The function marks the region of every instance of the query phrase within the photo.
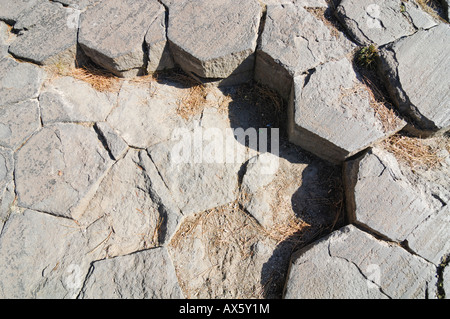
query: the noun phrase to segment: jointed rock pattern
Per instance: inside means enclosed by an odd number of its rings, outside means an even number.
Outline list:
[[[448,298],[450,287],[448,263],[450,255],[450,143],[449,42],[448,1],[442,1],[442,19],[415,1],[323,0],[121,0],[0,0],[0,274],[0,298]],[[363,67],[357,57],[368,46],[378,54]],[[415,143],[413,147],[401,152],[403,137]],[[115,84],[101,89],[94,84],[96,80]],[[428,161],[416,163],[415,153]],[[263,147],[270,139],[270,152]]]

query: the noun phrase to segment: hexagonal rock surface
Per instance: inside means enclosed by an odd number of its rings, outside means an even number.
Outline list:
[[[380,71],[385,76],[392,99],[401,112],[410,117],[416,124],[416,129],[419,129],[418,135],[428,135],[438,132],[444,132],[450,128],[450,94],[447,71],[450,67],[450,56],[445,52],[448,52],[450,40],[450,26],[446,24],[442,24],[428,30],[422,30],[409,37],[404,38],[384,47],[380,51],[381,62]]]
[[[82,286],[84,278],[88,272],[90,264],[94,259],[95,254],[89,254],[89,242],[80,229],[73,221],[29,210],[24,212],[11,214],[2,231],[0,238],[0,270],[3,275],[0,278],[0,298],[75,298]]]
[[[40,120],[38,100],[27,100],[25,101],[0,107],[0,146],[6,147],[15,150],[25,142],[25,140],[41,127]]]
[[[0,20],[5,21],[10,24],[14,24],[14,23],[23,11],[33,6],[38,3],[46,1],[44,0],[0,0],[0,6],[2,9],[0,13]]]
[[[95,226],[90,226],[104,235],[107,239],[97,252],[103,256],[110,257],[128,254],[137,251],[159,246],[165,242],[174,232],[180,217],[180,213],[147,153],[143,151],[130,150],[125,157],[114,164],[108,174],[101,183],[92,199],[86,207],[78,210],[74,217],[82,224],[89,224],[95,221]]]
[[[442,207],[442,203],[411,184],[402,173],[397,161],[394,156],[379,148],[374,148],[366,154],[354,160],[345,163],[344,170],[344,177],[347,199],[347,210],[351,221],[365,226],[382,235],[399,242],[407,241],[410,248],[423,257],[436,264],[450,250],[449,242],[450,238],[448,232],[450,224],[448,209]]]
[[[141,148],[145,148],[161,142],[169,140],[174,129],[185,127],[185,123],[177,113],[179,90],[169,85],[159,84],[155,82],[150,85],[141,85],[130,82],[125,82],[122,86],[118,98],[118,104],[107,118],[107,121],[130,146]]]
[[[240,201],[243,206],[259,223],[269,233],[273,234],[281,230],[286,230],[285,236],[300,237],[303,242],[308,242],[309,238],[331,225],[336,218],[338,211],[336,203],[339,195],[333,192],[339,179],[337,171],[322,161],[312,162],[299,152],[287,147],[283,147],[279,157],[270,153],[264,153],[250,159],[243,177],[241,189],[245,195]]]
[[[202,120],[192,131],[185,128],[178,129],[174,128],[169,141],[157,144],[147,149],[149,154],[183,214],[189,214],[202,211],[226,204],[236,199],[238,187],[238,173],[247,158],[247,148],[236,140],[226,115],[218,113],[216,109],[210,108],[203,111]]]
[[[32,137],[16,154],[15,182],[19,205],[28,208],[70,218],[72,211],[89,191],[94,189],[112,163],[107,151],[102,145],[93,129],[75,124],[55,124],[44,128]]]
[[[236,76],[245,74],[244,80],[249,80],[253,69],[254,59],[253,53],[255,51],[259,25],[262,12],[260,4],[255,0],[231,0],[211,1],[205,0],[191,1],[170,1],[169,8],[169,14],[168,37],[175,62],[184,70],[203,78],[226,78],[231,75]]]
[[[341,58],[353,49],[354,45],[332,26],[326,24],[313,13],[298,5],[289,4],[267,6],[267,19],[261,37],[261,42],[257,51],[255,70],[255,80],[276,90],[283,98],[288,99],[291,90],[293,77],[303,73],[327,61]]]
[[[5,58],[0,61],[0,104],[4,105],[14,103],[25,100],[38,97],[39,92],[43,81],[45,73],[41,68],[29,63],[21,63],[9,58]]]
[[[54,80],[44,88],[39,97],[41,111],[42,121],[44,125],[59,122],[93,122],[104,121],[117,102],[117,93],[101,92],[94,89],[86,82],[69,77],[59,77]]]
[[[164,11],[164,7],[155,0],[124,0],[106,0],[99,3],[94,6],[89,8],[81,15],[80,28],[78,40],[85,53],[96,63],[115,74],[119,76],[134,76],[142,72],[145,64],[145,60],[143,48],[144,43],[144,39],[150,26],[155,19]]]
[[[349,33],[359,44],[366,45],[372,43],[382,45],[412,34],[418,29],[429,28],[436,25],[436,22],[427,14],[420,9],[419,6],[412,1],[407,2],[399,0],[384,0],[380,2],[375,2],[371,0],[342,0],[336,11],[336,16],[346,28]]]
[[[20,30],[20,33],[13,43],[9,46],[9,52],[16,57],[44,65],[53,64],[65,64],[71,66],[75,65],[77,42],[78,24],[79,12],[69,8],[65,8],[60,4],[47,1],[38,3],[38,4],[22,12],[14,26],[14,30]]]
[[[117,299],[178,299],[183,298],[173,266],[165,248],[158,248],[140,252],[130,255],[95,262],[92,266],[92,270],[87,277],[79,297],[83,299]]]
[[[406,123],[391,115],[394,125],[386,127],[384,122],[379,118],[373,106],[374,101],[367,88],[359,81],[351,63],[344,58],[338,61],[328,62],[318,67],[312,74],[299,76],[294,79],[294,86],[288,108],[288,132],[290,141],[322,158],[334,163],[338,163],[366,148],[375,142],[395,133],[404,127]]]
[[[391,298],[422,299],[435,295],[435,266],[421,258],[413,255],[396,245],[381,241],[351,225],[336,231],[329,236],[301,250],[293,259],[286,287],[285,298],[313,298],[372,299]]]

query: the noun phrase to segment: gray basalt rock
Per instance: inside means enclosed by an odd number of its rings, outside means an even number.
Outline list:
[[[65,8],[60,4],[47,1],[48,2],[40,2],[36,5],[22,12],[13,28],[20,32],[16,39],[9,47],[9,52],[16,57],[43,65],[57,64],[62,65],[74,66],[77,54],[77,40],[79,11],[69,8]]]
[[[73,7],[71,8],[82,10],[86,9],[88,6],[92,6],[98,3],[103,0],[52,0],[52,1],[61,3],[62,4],[66,6]]]
[[[8,149],[0,148],[0,230],[9,217],[10,214],[13,210],[13,203],[15,199],[13,179],[14,162],[13,153],[12,151]]]
[[[324,159],[334,163],[340,163],[347,158],[368,147],[375,142],[395,133],[404,127],[406,123],[393,116],[393,127],[387,127],[377,115],[372,103],[374,103],[367,87],[360,82],[348,59],[344,58],[338,61],[328,62],[316,68],[312,74],[302,75],[295,78],[288,109],[288,132],[290,141]]]
[[[131,0],[110,0],[106,1],[102,1],[96,5],[87,9],[81,16],[80,29],[78,40],[83,50],[93,61],[109,71],[119,76],[131,77],[142,73],[146,60],[143,48],[144,44],[144,39],[153,21],[164,11],[164,7],[155,0],[141,0],[137,1]]]
[[[0,104],[5,105],[22,101],[38,97],[45,73],[41,68],[29,63],[21,63],[9,58],[5,58],[0,61]]]
[[[18,202],[20,206],[56,215],[70,218],[73,210],[90,191],[95,190],[99,182],[112,163],[108,153],[99,140],[93,128],[74,124],[57,124],[45,127],[32,137],[16,154],[16,165],[15,174],[16,190],[18,197]]]
[[[408,115],[415,125],[411,132],[425,136],[447,131],[450,127],[450,92],[447,79],[450,65],[450,57],[447,53],[450,40],[450,26],[446,24],[441,24],[433,28],[419,31],[413,35],[399,40],[381,48],[380,53],[381,60],[380,67],[380,72],[386,80],[391,97],[401,113]]]
[[[375,3],[370,0],[343,0],[337,8],[336,13],[337,17],[345,27],[352,37],[361,45],[367,45],[372,43],[383,45],[414,33],[418,28],[429,28],[436,25],[436,22],[427,14],[421,10],[417,4],[412,1],[407,2],[399,0],[386,0]]]
[[[292,4],[267,6],[267,19],[261,37],[261,42],[257,51],[255,70],[255,80],[274,89],[284,98],[288,100],[292,84],[293,77],[316,67],[322,63],[341,58],[352,51],[354,45],[332,26],[326,24],[314,14],[301,6]]]
[[[347,201],[347,210],[351,221],[365,226],[382,235],[398,242],[402,242],[409,237],[420,245],[420,237],[425,231],[424,227],[429,230],[428,226],[434,224],[436,220],[442,218],[435,211],[437,206],[420,191],[409,183],[402,173],[394,156],[378,148],[373,148],[372,150],[356,159],[346,163],[344,169],[344,177]],[[436,241],[437,249],[429,250],[430,254],[439,253],[440,249]],[[437,228],[434,232],[439,233]]]
[[[67,219],[49,215],[29,210],[22,213],[12,213],[4,227],[0,237],[0,268],[2,275],[0,279],[0,298],[21,298],[32,299],[41,298],[45,299],[76,298],[81,288],[89,269],[90,263],[94,260],[95,254],[89,254],[90,247],[89,242],[76,223]]]
[[[387,298],[400,299],[424,299],[433,294],[436,283],[435,274],[435,266],[421,258],[413,255],[397,245],[381,241],[351,225],[334,232],[329,236],[301,250],[294,256],[286,286],[285,298],[308,298],[327,299],[331,298],[354,299],[358,298],[367,299],[383,299]]]
[[[129,150],[126,156],[117,162],[102,181],[94,195],[87,205],[78,209],[74,216],[80,223],[88,225],[95,221],[95,225],[91,226],[91,232],[95,232],[95,228],[104,235],[107,239],[98,251],[99,256],[110,257],[124,255],[162,245],[174,232],[181,215],[179,211],[157,171],[154,165],[145,151]]]
[[[46,0],[0,0],[0,6],[2,9],[0,13],[0,20],[5,21],[10,24],[14,24],[14,23],[18,18],[23,11],[32,7],[36,4]]]
[[[258,31],[262,10],[257,0],[234,0],[214,1],[202,0],[200,1],[168,1],[169,15],[168,35],[174,60],[183,70],[202,78],[227,78],[231,76],[246,75],[243,80],[250,80],[254,62],[254,53],[257,43]]]
[[[174,268],[165,248],[158,248],[140,252],[125,256],[94,262],[91,271],[87,277],[80,295],[82,299],[177,299],[183,298],[177,279]]]
[[[98,131],[107,147],[112,157],[117,160],[121,158],[121,157],[125,152],[129,146],[125,142],[114,130],[108,123],[104,122],[99,122],[95,124],[96,131]]]
[[[119,93],[117,106],[108,117],[107,121],[127,143],[128,145],[141,148],[145,148],[163,141],[169,140],[174,129],[184,127],[185,123],[177,113],[178,99],[179,90],[169,85],[159,84],[155,82],[150,85],[142,85],[130,82],[125,82]]]
[[[39,110],[39,106],[37,100],[28,100],[13,104],[6,105],[0,107],[0,146],[1,146],[15,150],[21,146],[26,140],[28,138],[41,127]]]
[[[150,73],[166,69],[170,69],[174,67],[174,63],[169,49],[169,45],[167,39],[166,11],[160,11],[157,17],[152,23],[149,28],[145,37],[145,43],[147,47],[148,57],[147,71]]]
[[[58,77],[45,87],[39,97],[43,124],[47,124],[59,122],[93,122],[104,121],[117,102],[117,93],[101,92],[97,91],[86,82],[69,77]]]

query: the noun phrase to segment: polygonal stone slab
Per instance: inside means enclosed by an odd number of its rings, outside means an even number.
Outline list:
[[[434,208],[431,203],[427,201],[423,194],[416,189],[405,179],[398,166],[396,159],[390,154],[375,147],[369,152],[354,160],[345,163],[345,171],[344,176],[347,199],[347,210],[351,221],[365,225],[376,232],[393,240],[400,242],[404,241],[413,231],[427,219],[432,219]]]
[[[290,299],[315,298],[329,299],[333,298],[346,299],[382,299],[389,298],[424,299],[433,294],[436,283],[434,265],[419,257],[415,256],[398,246],[381,241],[351,225],[336,231],[329,236],[299,251],[293,259],[286,287],[285,297]]]
[[[59,77],[47,85],[39,97],[43,123],[46,124],[58,122],[91,122],[104,121],[112,109],[116,105],[117,99],[117,93],[101,92],[97,91],[86,82],[69,77]]]
[[[78,25],[79,12],[70,8],[65,8],[60,4],[47,1],[38,4],[22,12],[13,28],[21,32],[9,48],[9,52],[16,57],[34,62],[38,64],[46,65],[53,64],[74,66],[76,57]]]
[[[185,123],[177,113],[179,91],[174,87],[167,85],[159,84],[155,82],[150,85],[142,85],[129,82],[123,84],[118,97],[118,106],[111,113],[106,120],[130,146],[145,148],[163,141],[169,140],[174,129],[184,127]]]
[[[414,33],[419,28],[429,28],[437,24],[428,14],[419,9],[418,5],[409,0],[409,2],[398,0],[385,0],[377,2],[370,0],[343,0],[337,8],[336,13],[337,18],[341,21],[351,35],[359,44],[366,45],[373,43],[383,45]]]
[[[329,60],[341,58],[353,49],[354,45],[332,26],[327,25],[310,11],[298,5],[290,4],[267,6],[267,19],[261,37],[261,43],[257,51],[255,70],[255,80],[276,90],[283,98],[288,99],[292,85],[292,80],[295,75],[301,74]]]
[[[175,62],[187,72],[191,72],[198,76],[205,78],[226,78],[233,74],[245,73],[253,69],[254,59],[253,55],[256,45],[261,14],[261,7],[257,0],[231,0],[215,1],[202,0],[198,1],[170,1],[169,8],[169,16],[168,37]]]
[[[179,299],[183,297],[177,279],[173,266],[165,248],[159,248],[148,250],[130,255],[100,261],[93,263],[92,270],[87,277],[82,291],[80,295],[81,299],[125,299]]]
[[[6,21],[7,23],[14,24],[14,23],[23,11],[31,7],[40,2],[44,2],[46,0],[0,0],[0,6],[2,9],[0,13],[0,20]]]
[[[395,125],[385,127],[383,122],[377,115],[372,103],[375,102],[369,93],[369,89],[360,82],[348,59],[344,58],[338,61],[328,62],[316,68],[312,74],[299,76],[295,78],[288,111],[288,132],[290,141],[322,158],[334,163],[338,163],[366,148],[375,142],[397,132],[405,126],[405,122],[401,121],[392,115],[392,121]]]
[[[419,31],[413,35],[399,40],[382,48],[380,52],[381,59],[380,70],[386,79],[392,99],[401,112],[411,118],[419,131],[415,133],[423,136],[446,131],[450,128],[450,94],[447,71],[450,67],[450,57],[447,53],[450,46],[450,26],[446,24],[441,24],[433,28]]]
[[[80,29],[78,40],[85,53],[96,63],[113,73],[119,76],[134,76],[142,72],[145,62],[143,47],[144,43],[144,38],[152,22],[164,11],[164,7],[155,0],[109,0],[107,1],[102,1],[96,5],[87,9],[81,16]]]
[[[74,217],[85,225],[95,221],[95,226],[90,226],[105,234],[107,239],[97,252],[104,257],[111,257],[128,254],[138,251],[162,245],[174,232],[180,217],[179,211],[147,153],[143,151],[130,150],[125,157],[115,164],[101,183],[92,199],[86,207],[78,210]]]
[[[73,210],[90,190],[95,190],[104,174],[113,162],[99,140],[93,128],[74,124],[55,124],[44,128],[32,137],[16,154],[16,166],[15,175],[16,189],[20,206],[46,212],[65,217],[70,217]]]
[[[44,72],[41,68],[29,63],[21,63],[9,58],[0,59],[0,100],[2,105],[10,104],[37,97],[44,78]]]
[[[37,100],[29,100],[0,107],[0,146],[6,147],[15,150],[23,144],[27,138],[40,128],[41,124],[40,121],[39,106]]]
[[[33,211],[28,210],[21,214],[11,214],[2,231],[0,238],[0,270],[3,275],[0,278],[0,298],[42,298],[46,299],[75,298],[82,287],[83,282],[95,255],[89,253],[89,242],[76,223],[65,218],[61,218]]]
[[[108,123],[104,122],[95,123],[95,127],[103,139],[103,142],[106,143],[107,148],[114,159],[118,160],[125,152],[129,146],[125,142],[114,130]]]
[[[209,108],[202,113],[202,122],[191,131],[184,127],[173,129],[172,134],[167,142],[160,143],[148,148],[149,154],[183,214],[189,214],[202,211],[226,204],[236,199],[238,184],[238,173],[244,162],[248,159],[246,147],[237,141],[226,115],[218,113],[217,109]]]

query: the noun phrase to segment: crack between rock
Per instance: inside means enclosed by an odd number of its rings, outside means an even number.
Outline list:
[[[328,253],[330,258],[337,258],[346,261],[346,262],[354,265],[357,269],[361,275],[366,281],[370,282],[378,288],[379,292],[386,296],[387,298],[391,299],[393,298],[383,291],[382,287],[373,281],[367,278],[358,265],[352,261],[351,261],[346,258],[339,256],[333,256],[331,253],[330,247],[331,245],[331,241],[328,245]]]

